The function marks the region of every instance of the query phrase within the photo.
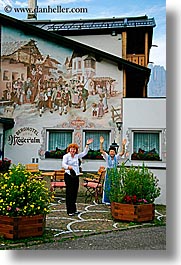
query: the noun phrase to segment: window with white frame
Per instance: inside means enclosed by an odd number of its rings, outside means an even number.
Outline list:
[[[48,130],[47,128],[46,133],[46,147],[45,158],[62,158],[63,156],[66,152],[67,147],[72,141],[72,137],[73,131],[71,130],[61,130],[55,129],[57,130],[52,129]]]
[[[133,131],[133,152],[131,158],[134,160],[160,160],[160,134],[162,134],[158,131]]]
[[[72,131],[66,130],[47,130],[47,146],[49,151],[51,150],[55,150],[57,148],[62,150],[66,149],[68,145],[72,142]]]
[[[85,137],[84,136],[85,141],[85,145],[87,140],[88,139],[93,138],[93,143],[91,143],[90,148],[90,149],[95,150],[99,150],[100,148],[100,136],[103,136],[104,140],[103,146],[104,150],[108,150],[110,145],[110,131],[107,130],[103,131],[105,130],[100,131],[94,130],[86,130],[84,131]]]

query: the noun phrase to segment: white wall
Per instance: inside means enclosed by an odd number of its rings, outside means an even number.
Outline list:
[[[121,34],[116,35],[118,36],[104,35],[92,35],[74,36],[66,36],[66,37],[79,42],[101,50],[120,57],[121,59],[122,57],[122,41]]]
[[[133,128],[165,128],[166,126],[166,99],[164,98],[124,98],[123,101],[123,110],[124,134],[128,127]]]
[[[153,166],[161,167],[164,166],[165,168],[166,158],[166,98],[123,98],[123,119],[122,138],[127,138],[127,151],[131,154],[133,150],[132,145],[133,145],[132,136],[132,131],[137,130],[142,130],[147,131],[152,130],[161,132],[160,153],[162,160],[161,162],[156,161]]]
[[[130,158],[132,151],[132,146],[131,131],[136,129],[141,130],[139,129],[148,130],[155,130],[162,131],[162,140],[161,145],[162,155],[166,152],[166,139],[164,139],[167,135],[163,135],[166,130],[166,98],[123,98],[123,123],[122,134],[119,141],[123,138],[127,138],[127,150]],[[161,188],[161,194],[159,198],[157,198],[156,203],[162,204],[166,204],[166,156],[164,157],[162,156],[162,161],[144,161],[144,164],[149,167],[152,172],[158,177],[159,181],[159,185]],[[131,160],[133,161],[128,161],[127,165],[142,165],[143,161]]]
[[[154,175],[158,177],[159,181],[158,184],[161,189],[161,193],[160,195],[155,201],[156,204],[162,204],[166,205],[166,168],[164,169],[150,169],[154,174]]]

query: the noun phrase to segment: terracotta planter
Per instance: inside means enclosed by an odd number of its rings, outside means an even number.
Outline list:
[[[34,216],[24,216],[14,217],[4,216],[0,216],[0,236],[2,236],[7,239],[17,239],[31,237],[40,236],[43,234],[45,227],[46,219],[44,215],[36,215]]]
[[[153,204],[143,204],[139,205],[127,204],[112,202],[111,205],[111,212],[114,219],[124,221],[143,222],[147,221],[151,221],[154,219],[155,213],[155,205]]]

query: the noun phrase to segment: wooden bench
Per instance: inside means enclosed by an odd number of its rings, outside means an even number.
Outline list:
[[[28,164],[25,164],[25,169],[29,172],[33,174],[40,173],[39,167],[38,163],[32,163]],[[43,180],[43,176],[40,174],[34,178],[37,178],[35,179]]]
[[[44,177],[50,177],[51,181],[53,181],[55,174],[55,172],[53,171],[44,171],[46,172],[42,172],[41,175]]]
[[[66,188],[66,185],[64,180],[64,176],[65,170],[63,169],[59,169],[61,170],[55,170],[54,173],[55,173],[53,178],[51,182],[51,187],[50,189],[51,191],[55,191],[55,188],[59,188],[61,189]]]
[[[32,173],[38,173],[39,171],[39,165],[36,163],[31,163],[29,164],[25,164],[25,166],[26,170]]]

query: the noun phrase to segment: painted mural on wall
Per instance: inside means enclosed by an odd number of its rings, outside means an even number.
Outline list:
[[[39,134],[42,134],[42,128],[46,127],[71,127],[75,129],[74,136],[78,138],[81,144],[82,139],[80,134],[80,130],[77,130],[77,123],[81,123],[80,127],[85,126],[100,129],[114,127],[116,119],[121,119],[121,101],[122,93],[120,71],[116,72],[110,68],[109,63],[104,63],[96,61],[94,54],[85,54],[83,50],[78,52],[58,45],[50,40],[44,40],[32,34],[26,34],[19,30],[6,27],[2,27],[1,36],[1,68],[0,91],[0,114],[9,117],[13,117],[16,122],[16,130],[24,126],[31,126],[40,128]],[[44,143],[40,150],[45,149],[45,143],[46,139],[43,139]]]

